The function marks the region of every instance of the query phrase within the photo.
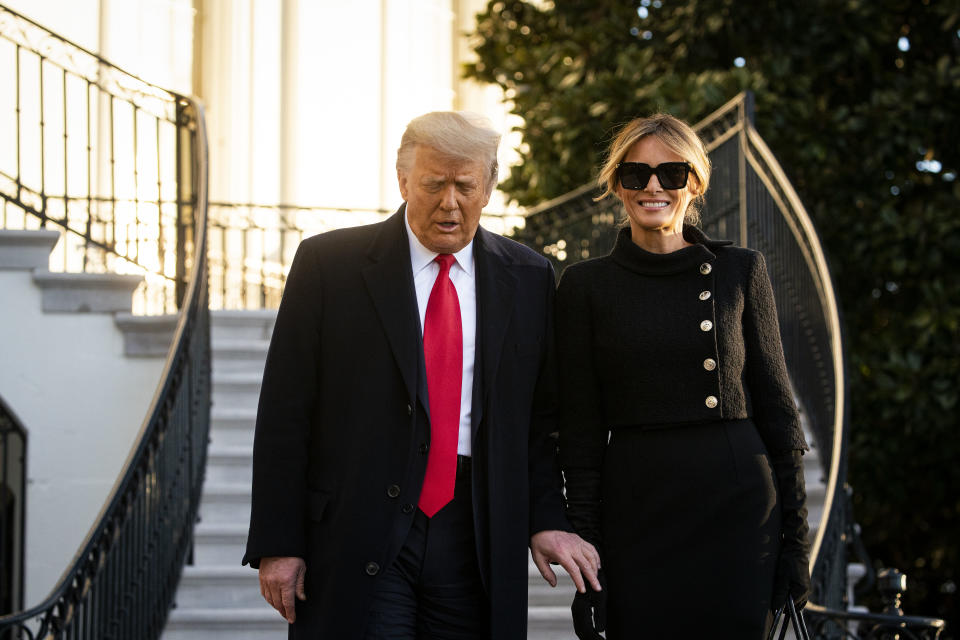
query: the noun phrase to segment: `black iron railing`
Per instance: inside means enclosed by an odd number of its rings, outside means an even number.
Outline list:
[[[0,160],[0,229],[58,228],[64,232],[50,259],[54,271],[134,273],[146,278],[134,297],[135,312],[160,313],[176,311],[183,294],[192,237],[185,217],[187,204],[178,192],[181,129],[189,124],[183,111],[188,106],[175,95],[122,70],[102,58],[50,32],[0,4]]]
[[[845,482],[846,382],[839,311],[828,266],[813,223],[770,150],[753,127],[752,96],[746,92],[698,125],[701,136],[707,141],[715,171],[703,212],[703,228],[709,235],[734,239],[740,245],[759,249],[765,256],[777,304],[781,335],[794,393],[818,451],[827,485],[822,514],[812,545],[814,600],[827,606],[841,607],[846,579],[846,553],[843,534],[851,516],[845,509],[845,500],[836,499]]]
[[[895,613],[872,613],[829,609],[815,604],[809,604],[805,610],[805,615],[810,632],[814,638],[834,638],[854,640],[936,640],[944,630],[945,624],[943,620],[916,616],[907,616]]]
[[[209,431],[210,381],[209,305],[207,255],[207,145],[202,111],[194,101],[153,87],[0,6],[0,69],[5,69],[4,56],[11,53],[15,79],[3,86],[16,86],[16,169],[11,173],[0,163],[0,192],[4,227],[58,226],[65,231],[61,255],[68,270],[79,256],[81,270],[116,270],[146,274],[143,310],[179,309],[177,326],[158,387],[134,445],[96,523],[91,527],[73,560],[45,601],[27,610],[0,617],[0,639],[154,639],[160,636],[188,553],[202,487]],[[90,101],[76,109],[87,122],[105,118],[110,125],[98,131],[111,139],[108,152],[101,158],[110,166],[106,197],[93,187],[100,162],[81,160],[77,170],[71,148],[70,84],[78,84]],[[62,187],[58,190],[49,170],[50,148],[44,145],[38,156],[39,170],[30,174],[23,165],[30,154],[21,135],[34,119],[40,140],[62,139]],[[40,75],[39,104],[30,104],[24,96],[25,60],[32,60]],[[62,86],[62,127],[54,134],[48,97],[49,86]],[[125,109],[132,142],[125,153],[119,153],[119,113]],[[96,155],[92,125],[81,143],[87,156]],[[121,174],[133,180],[129,194],[119,187]],[[77,197],[70,175],[85,175]],[[157,156],[155,166],[145,167],[144,149]],[[147,141],[140,133],[144,127],[157,133]],[[153,197],[146,197],[144,184],[153,184]],[[94,102],[107,102],[107,109],[93,108]]]
[[[211,288],[211,307],[217,309],[248,309],[277,308],[284,284],[298,244],[304,238],[335,228],[379,221],[392,211],[377,209],[345,209],[288,205],[272,205],[211,202],[209,222],[210,231],[209,248]]]
[[[394,209],[373,209],[211,202],[209,206],[211,305],[212,309],[268,309],[277,307],[298,243],[307,237],[333,229],[376,222],[393,213]],[[512,217],[510,213],[484,213],[483,224],[496,228]]]
[[[0,615],[20,610],[23,605],[23,574],[26,477],[25,465],[27,441],[27,435],[17,416],[0,397]]]
[[[134,447],[98,519],[88,533],[76,556],[48,597],[38,605],[20,613],[0,617],[0,639],[48,638],[149,640],[160,637],[191,542],[204,474],[209,427],[210,385],[210,357],[206,243],[206,144],[202,113],[196,104],[185,99],[180,111],[190,126],[181,128],[182,148],[191,150],[181,187],[185,212],[194,222],[195,233],[187,245],[192,249],[184,302],[160,383]]]

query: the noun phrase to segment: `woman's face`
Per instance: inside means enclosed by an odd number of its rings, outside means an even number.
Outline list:
[[[685,213],[689,204],[696,195],[696,178],[691,171],[685,188],[674,190],[664,189],[655,173],[651,176],[646,186],[640,190],[623,189],[618,178],[616,186],[616,194],[623,203],[634,235],[642,231],[672,232],[677,233],[681,231]],[[672,151],[653,135],[648,135],[635,142],[622,161],[644,163],[654,168],[664,162],[682,162],[687,160]]]

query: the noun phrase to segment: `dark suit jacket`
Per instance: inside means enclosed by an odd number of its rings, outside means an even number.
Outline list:
[[[410,527],[423,480],[430,434],[421,332],[402,209],[379,224],[333,231],[303,241],[290,270],[267,359],[256,425],[251,525],[244,562],[256,566],[261,556],[298,556],[306,559],[306,602],[299,602],[290,638],[330,639],[359,638],[375,577],[393,563]],[[523,246],[479,228],[474,241],[478,319],[473,404],[473,505],[480,568],[491,604],[491,638],[525,638],[527,591],[527,552],[530,535],[544,529],[569,529],[563,510],[554,439],[553,321],[554,273],[546,260]]]

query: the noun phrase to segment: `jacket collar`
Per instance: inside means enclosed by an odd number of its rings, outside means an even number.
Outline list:
[[[610,255],[615,262],[632,271],[645,275],[666,275],[678,273],[697,268],[702,264],[716,259],[715,249],[730,245],[732,241],[722,240],[711,240],[699,228],[684,224],[683,229],[683,238],[693,245],[665,254],[661,254],[649,252],[638,246],[632,241],[629,227],[622,228],[618,234],[615,246]]]

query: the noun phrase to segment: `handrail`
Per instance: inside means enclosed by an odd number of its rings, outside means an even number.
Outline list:
[[[201,106],[190,98],[178,99],[178,117],[182,122],[180,143],[191,149],[189,166],[183,168],[190,184],[179,181],[192,197],[183,201],[191,211],[194,253],[183,304],[158,387],[132,449],[114,487],[75,557],[44,602],[22,612],[0,617],[0,635],[9,630],[19,638],[136,638],[144,640],[160,637],[191,540],[202,484],[209,427],[210,380],[209,323],[206,250],[207,240],[207,158],[206,129]]]
[[[304,238],[336,228],[377,222],[387,217],[395,209],[231,202],[209,202],[211,307],[215,309],[265,309],[277,307],[297,247]],[[508,226],[510,218],[521,218],[521,214],[484,211],[480,222],[486,226]]]
[[[941,619],[927,617],[830,609],[813,603],[808,603],[804,611],[811,632],[817,637],[825,637],[836,638],[839,632],[843,638],[854,640],[936,640],[945,628],[945,622]],[[850,629],[850,623],[857,623],[855,631]]]
[[[774,182],[766,185],[771,194],[780,188],[787,202],[777,204],[781,211],[791,210],[801,228],[791,227],[797,245],[804,249],[803,253],[810,273],[820,278],[816,291],[819,295],[828,327],[830,357],[835,383],[833,391],[834,401],[833,420],[831,431],[833,436],[832,443],[820,442],[824,448],[829,444],[831,454],[826,466],[827,482],[823,512],[830,515],[838,488],[842,483],[840,472],[841,455],[845,428],[845,360],[842,343],[842,332],[839,307],[825,253],[811,219],[795,190],[769,148],[749,121],[745,123],[747,142],[745,152],[750,163],[761,177],[770,172]],[[811,563],[816,561],[828,527],[820,526],[811,545]]]
[[[173,313],[181,303],[188,249],[179,240],[177,225],[184,207],[189,206],[176,191],[175,165],[179,160],[171,156],[176,145],[180,97],[114,65],[102,57],[52,32],[0,3],[0,35],[2,58],[11,97],[2,116],[9,126],[0,128],[0,143],[8,150],[10,162],[0,174],[0,228],[19,229],[55,226],[64,232],[50,259],[60,270],[76,272],[111,272],[143,275],[145,280],[134,296],[135,313]]]

